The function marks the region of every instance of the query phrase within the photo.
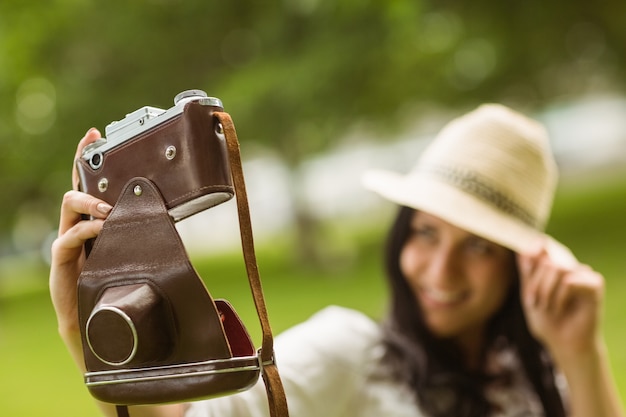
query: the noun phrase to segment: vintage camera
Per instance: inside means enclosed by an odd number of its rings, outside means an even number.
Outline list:
[[[149,106],[145,106],[126,115],[124,119],[110,123],[105,129],[106,138],[102,138],[84,148],[82,156],[76,160],[81,190],[106,201],[114,206],[126,182],[136,177],[143,177],[152,181],[160,191],[170,215],[177,221],[231,199],[234,193],[222,127],[212,113],[223,111],[222,102],[217,98],[208,96],[204,91],[195,89],[181,92],[174,99],[174,106],[167,110]]]
[[[247,389],[254,385],[268,361],[262,362],[247,331],[232,306],[225,300],[214,299],[190,261],[174,222],[232,198],[236,187],[239,218],[246,221],[240,229],[243,241],[252,244],[248,210],[241,207],[246,201],[237,140],[230,116],[224,112],[220,101],[196,89],[177,94],[172,108],[165,110],[146,106],[107,126],[106,137],[88,146],[76,160],[80,189],[114,205],[95,241],[86,245],[87,256],[78,281],[78,315],[85,366],[85,382],[92,395],[102,401],[122,405],[179,402],[228,394]],[[250,275],[251,290],[256,291],[255,302],[260,302],[260,283],[254,284]],[[246,267],[252,270],[250,262],[246,257]]]

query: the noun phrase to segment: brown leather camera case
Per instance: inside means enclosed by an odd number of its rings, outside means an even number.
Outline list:
[[[226,394],[248,388],[258,380],[260,368],[254,347],[245,329],[228,303],[220,300],[214,301],[190,262],[157,188],[146,178],[135,178],[128,183],[93,247],[80,276],[79,289],[79,315],[87,373],[84,377],[91,394],[102,401],[128,405],[178,401]]]

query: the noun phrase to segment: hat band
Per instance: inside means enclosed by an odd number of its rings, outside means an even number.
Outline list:
[[[536,229],[540,229],[541,225],[537,218],[501,192],[492,187],[479,176],[472,172],[443,166],[421,166],[418,171],[428,175],[431,175],[461,190],[466,192],[479,199],[491,205],[500,211],[509,215]]]

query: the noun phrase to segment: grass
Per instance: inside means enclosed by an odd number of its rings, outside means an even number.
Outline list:
[[[29,282],[40,282],[38,286],[29,286],[29,291],[0,297],[0,356],[2,373],[0,379],[0,416],[98,416],[97,411],[83,385],[79,374],[57,335],[55,318],[46,287],[47,270],[31,266],[22,269],[16,268],[13,273],[20,274]],[[626,398],[626,334],[624,328],[626,308],[623,301],[626,297],[626,260],[623,241],[626,207],[626,181],[621,180],[585,187],[562,187],[557,196],[550,233],[571,247],[582,261],[589,263],[606,276],[607,285],[604,329],[614,371],[622,398]],[[359,235],[360,249],[323,272],[312,270],[289,261],[283,253],[289,253],[288,246],[279,243],[270,247],[259,247],[257,255],[273,331],[277,333],[299,322],[326,305],[339,304],[358,309],[376,318],[384,311],[386,291],[382,280],[378,240],[381,230],[375,230],[369,235]],[[225,298],[233,303],[257,342],[260,334],[240,253],[216,258],[200,258],[192,260],[215,298]]]

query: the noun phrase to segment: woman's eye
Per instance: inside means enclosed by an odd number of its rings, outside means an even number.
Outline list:
[[[436,233],[434,229],[430,227],[422,226],[418,226],[414,228],[413,229],[413,237],[418,239],[423,240],[431,241],[436,239]]]
[[[479,238],[472,238],[467,242],[467,246],[470,251],[477,254],[487,254],[491,253],[491,243],[483,239]]]

